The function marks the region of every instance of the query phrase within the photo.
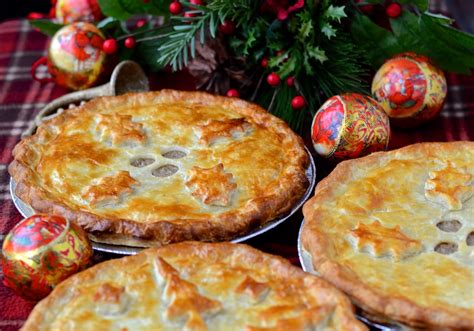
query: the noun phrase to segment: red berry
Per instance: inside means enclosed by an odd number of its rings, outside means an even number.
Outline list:
[[[108,39],[103,42],[102,49],[106,54],[112,54],[116,52],[117,50],[117,43],[115,39]]]
[[[240,97],[240,93],[235,89],[229,89],[226,94],[227,94],[228,97],[236,97],[236,98]]]
[[[291,76],[286,79],[286,83],[289,87],[293,87],[294,85],[295,78],[292,76]]]
[[[296,110],[304,108],[306,105],[305,99],[301,96],[296,96],[292,99],[291,104],[292,108]]]
[[[365,4],[367,5],[363,5],[359,6],[359,8],[363,13],[368,14],[372,13],[374,8],[374,5],[370,4]],[[356,0],[356,3],[360,3],[364,1],[365,0]]]
[[[144,3],[146,4],[150,2],[150,0],[143,0],[143,4]]]
[[[204,1],[202,0],[190,0],[190,3],[196,5],[203,5],[204,3]]]
[[[263,67],[267,67],[268,65],[268,60],[267,58],[263,58],[261,61],[261,66]]]
[[[194,17],[197,15],[194,13],[185,12],[184,15],[184,17]]]
[[[182,10],[182,5],[177,1],[173,1],[169,6],[169,10],[171,14],[176,15],[180,14]]]
[[[386,9],[386,13],[388,17],[392,18],[396,18],[400,16],[402,11],[401,5],[397,3],[391,3]]]
[[[136,44],[136,42],[134,38],[133,37],[129,37],[125,39],[124,44],[126,48],[134,48]]]
[[[276,86],[279,85],[280,81],[280,78],[278,74],[274,73],[270,73],[267,77],[267,83],[272,86]]]
[[[143,19],[141,19],[136,22],[136,26],[137,28],[141,28],[143,26],[147,23],[147,21]]]
[[[42,19],[45,18],[45,15],[41,13],[33,12],[31,12],[27,15],[27,19],[30,20]]]
[[[235,29],[235,25],[232,21],[228,20],[225,20],[223,24],[219,25],[218,30],[227,35],[231,35],[234,33]]]

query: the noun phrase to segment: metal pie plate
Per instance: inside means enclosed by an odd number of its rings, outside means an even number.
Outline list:
[[[319,274],[313,267],[311,255],[307,251],[303,249],[301,238],[301,235],[305,220],[303,219],[298,235],[297,246],[298,255],[301,266],[304,271],[315,275],[319,277]],[[364,323],[369,326],[371,330],[390,331],[403,331],[414,330],[409,327],[397,324],[383,324],[374,322],[370,320],[366,317],[359,314],[357,314],[357,318]]]
[[[235,237],[231,242],[236,243],[243,242],[266,232],[274,228],[292,216],[295,212],[301,208],[303,204],[307,201],[311,194],[315,185],[316,179],[316,169],[314,160],[306,147],[305,148],[310,160],[310,164],[306,170],[306,175],[309,185],[303,196],[292,208],[289,213],[286,214],[264,224],[264,225],[252,230],[244,235],[243,236]],[[140,247],[136,247],[99,243],[92,240],[92,245],[95,250],[110,253],[129,255],[135,254],[139,252],[144,248]],[[35,212],[32,207],[21,200],[15,193],[16,184],[12,177],[10,179],[10,193],[15,206],[20,213],[25,218],[35,214]]]

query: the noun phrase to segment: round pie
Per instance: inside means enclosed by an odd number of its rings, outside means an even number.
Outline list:
[[[186,240],[214,241],[227,240],[244,233],[290,210],[293,204],[303,195],[308,183],[305,173],[309,161],[302,140],[282,121],[256,105],[234,98],[219,97],[204,93],[165,90],[160,92],[143,93],[95,99],[78,108],[69,109],[39,126],[35,134],[21,141],[13,150],[14,160],[8,170],[17,183],[16,194],[37,211],[65,216],[82,226],[97,241],[119,244],[143,246],[159,245]]]
[[[287,331],[310,330],[367,330],[355,317],[349,300],[330,284],[291,265],[287,260],[261,252],[248,246],[239,244],[186,242],[145,250],[134,256],[104,262],[69,278],[54,289],[52,293],[35,307],[24,326],[23,331],[44,330],[102,330],[243,330],[252,331],[275,330]]]
[[[315,271],[349,295],[351,299],[375,320],[401,322],[412,326],[439,329],[474,329],[474,142],[416,144],[395,151],[378,153],[363,158],[343,162],[317,186],[315,195],[303,208],[305,219],[301,234],[303,249],[310,254]]]

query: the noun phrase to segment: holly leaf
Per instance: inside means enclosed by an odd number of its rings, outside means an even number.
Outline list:
[[[312,31],[313,31],[313,23],[311,19],[310,19],[306,21],[305,22],[304,20],[299,29],[298,39],[302,42],[310,36]]]
[[[51,37],[60,29],[65,25],[54,23],[47,19],[39,19],[37,20],[30,20],[29,22],[31,26],[38,29],[43,33]]]
[[[336,36],[336,29],[333,28],[330,23],[325,23],[321,29],[321,31],[329,40],[332,37]]]
[[[308,45],[306,49],[307,50],[305,50],[309,57],[314,59],[322,63],[328,59],[326,55],[324,50],[320,49],[319,46],[314,46]]]
[[[341,18],[347,17],[346,13],[344,11],[345,6],[336,6],[330,5],[326,11],[324,15],[324,16],[330,20],[335,20],[338,22],[340,22]]]
[[[140,14],[161,15],[168,15],[169,13],[167,7],[171,1],[167,0],[154,0],[146,3],[142,1],[132,0],[116,0],[112,1],[108,0],[98,0],[99,5],[104,15],[122,20],[125,20],[129,18],[134,15]]]
[[[399,0],[399,3],[402,4],[410,4],[415,6],[421,10],[421,11],[425,11],[428,10],[429,6],[429,0]]]
[[[248,33],[247,39],[245,41],[243,49],[243,54],[247,56],[249,53],[249,49],[253,46],[256,41],[255,31],[254,29],[250,29]]]

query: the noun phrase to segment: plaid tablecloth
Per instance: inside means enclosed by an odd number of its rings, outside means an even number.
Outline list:
[[[14,207],[9,191],[9,176],[6,168],[12,159],[11,151],[20,138],[21,132],[26,129],[36,114],[46,103],[68,91],[51,83],[41,84],[31,79],[30,70],[32,63],[45,53],[47,38],[30,28],[26,20],[15,20],[0,23],[0,246],[6,234],[22,218]],[[441,114],[437,119],[419,128],[410,130],[394,130],[390,146],[390,150],[416,142],[434,141],[474,140],[474,77],[448,75],[449,91],[447,101]],[[248,243],[264,251],[284,256],[298,266],[296,243],[298,231],[302,218],[300,213],[273,230],[255,239],[249,241]],[[23,324],[34,304],[23,299],[15,294],[0,282],[0,330],[16,330]],[[162,79],[166,87],[177,88],[190,88],[172,76],[170,80]],[[319,171],[318,178],[324,175],[332,168],[318,159],[317,167],[325,171]],[[95,254],[98,260],[112,257]],[[0,281],[3,276],[0,269]]]

